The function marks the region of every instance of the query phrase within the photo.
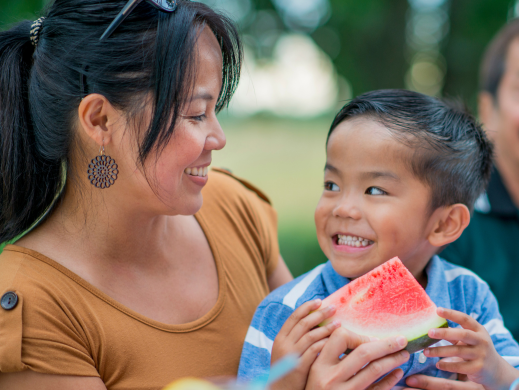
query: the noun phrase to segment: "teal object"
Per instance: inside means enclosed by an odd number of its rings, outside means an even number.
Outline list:
[[[270,385],[283,377],[289,373],[297,367],[299,359],[295,354],[290,354],[281,359],[272,366],[270,370],[269,374],[263,375],[257,378],[250,383],[248,390],[262,390],[267,389]]]
[[[519,378],[517,378],[511,385],[509,390],[519,390]]]

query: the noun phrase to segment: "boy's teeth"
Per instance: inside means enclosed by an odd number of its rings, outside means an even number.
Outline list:
[[[194,167],[195,168],[186,168],[184,172],[189,175],[203,177],[207,176],[208,171],[208,167],[203,167],[198,168]]]
[[[373,241],[361,237],[353,236],[348,236],[338,234],[338,244],[341,245],[345,245],[355,247],[365,247],[374,243]]]

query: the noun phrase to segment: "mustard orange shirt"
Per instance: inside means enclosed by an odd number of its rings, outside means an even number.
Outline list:
[[[227,375],[236,375],[244,339],[256,307],[268,293],[267,277],[276,267],[279,254],[275,212],[260,192],[222,171],[209,173],[209,181],[203,191],[204,203],[196,217],[206,236],[215,259],[219,282],[219,292],[217,303],[206,315],[191,323],[176,325],[164,324],[147,318],[123,306],[64,267],[39,253],[14,245],[7,245],[0,257],[0,296],[12,290],[18,297],[18,304],[11,310],[0,309],[0,373],[16,372],[29,369],[41,373],[100,377],[109,389],[160,389],[174,379],[185,376],[208,377]]]

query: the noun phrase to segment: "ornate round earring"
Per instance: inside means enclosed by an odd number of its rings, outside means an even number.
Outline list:
[[[92,159],[88,167],[87,174],[88,172],[88,179],[90,180],[91,184],[98,188],[104,189],[109,187],[114,184],[115,181],[119,172],[118,170],[118,166],[113,159],[109,156],[105,155],[104,144],[100,149],[100,155],[99,155]]]

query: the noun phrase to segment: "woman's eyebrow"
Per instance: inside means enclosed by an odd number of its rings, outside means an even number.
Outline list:
[[[200,93],[192,96],[188,101],[188,102],[192,102],[192,101],[201,99],[204,100],[213,100],[213,96],[209,93],[203,92],[205,93]]]

